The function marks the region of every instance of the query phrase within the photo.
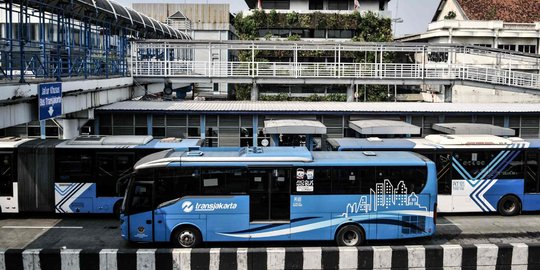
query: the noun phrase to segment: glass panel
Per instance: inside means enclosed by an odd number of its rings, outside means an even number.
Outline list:
[[[12,155],[11,153],[0,153],[0,196],[13,196],[13,186],[12,188],[14,169]]]

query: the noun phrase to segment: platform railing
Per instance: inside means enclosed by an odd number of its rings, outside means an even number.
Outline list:
[[[477,66],[450,64],[411,64],[389,63],[335,63],[313,62],[308,63],[282,62],[221,62],[193,61],[154,61],[134,61],[133,66],[133,77],[140,77],[199,78],[228,78],[232,79],[243,78],[292,78],[309,79],[313,78],[328,79],[330,84],[333,79],[397,79],[418,81],[419,80],[436,80],[455,81],[462,80],[540,90],[540,74]]]

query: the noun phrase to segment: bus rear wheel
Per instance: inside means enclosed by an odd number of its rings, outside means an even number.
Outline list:
[[[363,232],[358,225],[346,225],[342,227],[341,227],[336,235],[336,242],[338,246],[358,246],[363,244],[365,239],[364,233]]]
[[[521,210],[521,204],[518,198],[514,196],[510,195],[506,195],[508,196],[505,196],[499,201],[498,206],[498,212],[503,216],[513,216],[519,214]]]
[[[173,245],[177,247],[188,248],[194,248],[200,246],[202,242],[202,237],[200,231],[196,228],[192,226],[182,226],[174,231],[172,238]]]

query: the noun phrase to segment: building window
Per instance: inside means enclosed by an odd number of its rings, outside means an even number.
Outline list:
[[[383,0],[379,0],[379,9],[380,11],[384,11],[385,9],[386,3],[387,2]]]
[[[518,45],[518,51],[521,52],[526,53],[530,53],[535,54],[536,52],[536,45]]]
[[[352,35],[352,30],[328,30],[328,38],[346,38],[348,39],[352,38],[353,34]]]
[[[262,8],[265,9],[287,10],[290,9],[290,1],[286,0],[266,0],[262,1]]]
[[[490,44],[473,44],[473,46],[488,48],[490,48],[493,46]]]
[[[501,49],[515,51],[516,49],[516,45],[503,44],[499,44],[501,45],[498,45],[498,49]]]
[[[309,10],[323,10],[323,0],[310,0],[309,3]]]
[[[349,9],[348,4],[348,0],[336,0],[332,1],[329,1],[328,4],[328,10],[347,10]]]

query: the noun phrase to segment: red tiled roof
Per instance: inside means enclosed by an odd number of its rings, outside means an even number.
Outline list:
[[[540,22],[540,0],[457,0],[469,20],[499,20],[507,22],[525,23]]]

